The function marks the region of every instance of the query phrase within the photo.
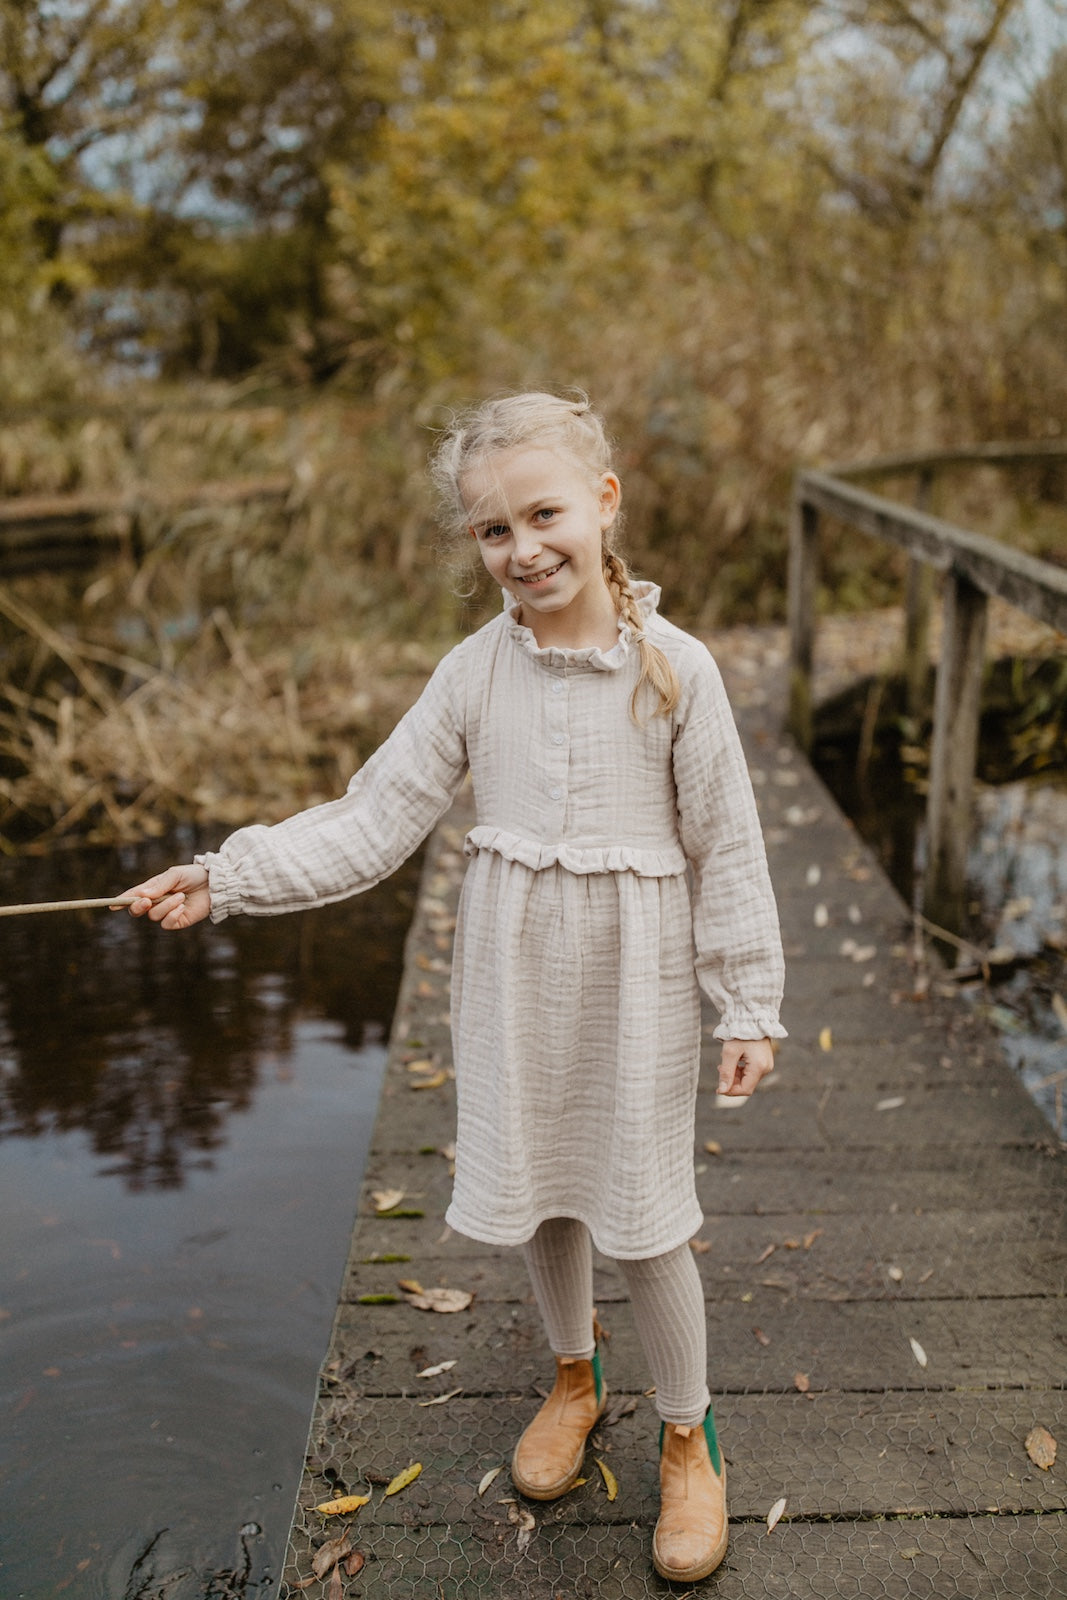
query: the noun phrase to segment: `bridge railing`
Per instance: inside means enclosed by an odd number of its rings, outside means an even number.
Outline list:
[[[934,573],[943,572],[941,645],[936,676],[926,824],[926,857],[922,899],[925,916],[936,925],[958,933],[963,920],[970,815],[977,750],[988,599],[995,595],[1067,635],[1067,571],[990,538],[930,515],[927,510],[934,474],[943,467],[1067,460],[1067,442],[992,444],[962,451],[884,458],[826,472],[803,471],[795,479],[789,553],[790,729],[806,752],[812,745],[812,675],[815,649],[820,518],[831,517],[870,536],[902,548],[909,557],[904,657],[910,707],[918,709],[925,689]],[[860,488],[857,478],[912,473],[919,481],[915,509]]]

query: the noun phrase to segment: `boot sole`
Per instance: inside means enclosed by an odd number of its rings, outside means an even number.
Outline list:
[[[574,1486],[581,1474],[588,1437],[596,1426],[605,1410],[608,1395],[606,1386],[597,1413],[589,1429],[576,1463],[567,1476],[548,1487],[532,1487],[516,1469],[514,1453],[510,1469],[513,1486],[526,1498],[542,1502],[546,1502],[560,1498]]]

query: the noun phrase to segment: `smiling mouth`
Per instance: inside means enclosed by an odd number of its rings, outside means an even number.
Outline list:
[[[566,562],[560,562],[554,566],[529,576],[520,576],[519,581],[528,586],[535,586],[549,579],[562,569]]]

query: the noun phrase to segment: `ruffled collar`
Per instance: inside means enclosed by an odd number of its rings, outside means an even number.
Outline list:
[[[538,645],[532,630],[517,619],[522,604],[503,589],[503,598],[506,629],[522,649],[547,666],[588,667],[597,670],[618,670],[628,660],[634,637],[634,629],[620,616],[617,621],[619,640],[608,651],[596,646],[576,648],[566,648],[555,646],[542,647]],[[655,615],[661,595],[660,587],[649,581],[641,580],[632,582],[631,587],[644,625]]]

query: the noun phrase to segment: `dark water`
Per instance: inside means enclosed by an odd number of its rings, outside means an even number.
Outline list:
[[[1005,1055],[1060,1138],[1067,1138],[1067,776],[1062,769],[1062,748],[1058,768],[1008,782],[1013,763],[1006,745],[1013,712],[1002,710],[998,717],[990,709],[983,717],[968,859],[968,937],[979,948],[1013,955],[984,978],[956,985],[997,1029]],[[861,685],[824,706],[817,716],[813,765],[877,856],[908,905],[917,905],[925,848],[925,778],[928,755],[928,730],[919,744],[887,692],[885,715],[879,720],[869,752],[860,758],[860,732],[869,685]],[[1048,717],[1028,720],[1038,737],[1048,729]]]
[[[0,920],[0,1406],[4,1417],[0,1481],[0,1595],[6,1600],[68,1595],[96,1600],[215,1600],[274,1593],[302,1461],[317,1369],[327,1344],[376,1102],[417,875],[414,862],[390,882],[346,904],[286,918],[241,919],[172,936],[108,911]],[[44,861],[0,864],[0,902],[108,894],[207,843],[187,838],[139,852],[67,854]]]

